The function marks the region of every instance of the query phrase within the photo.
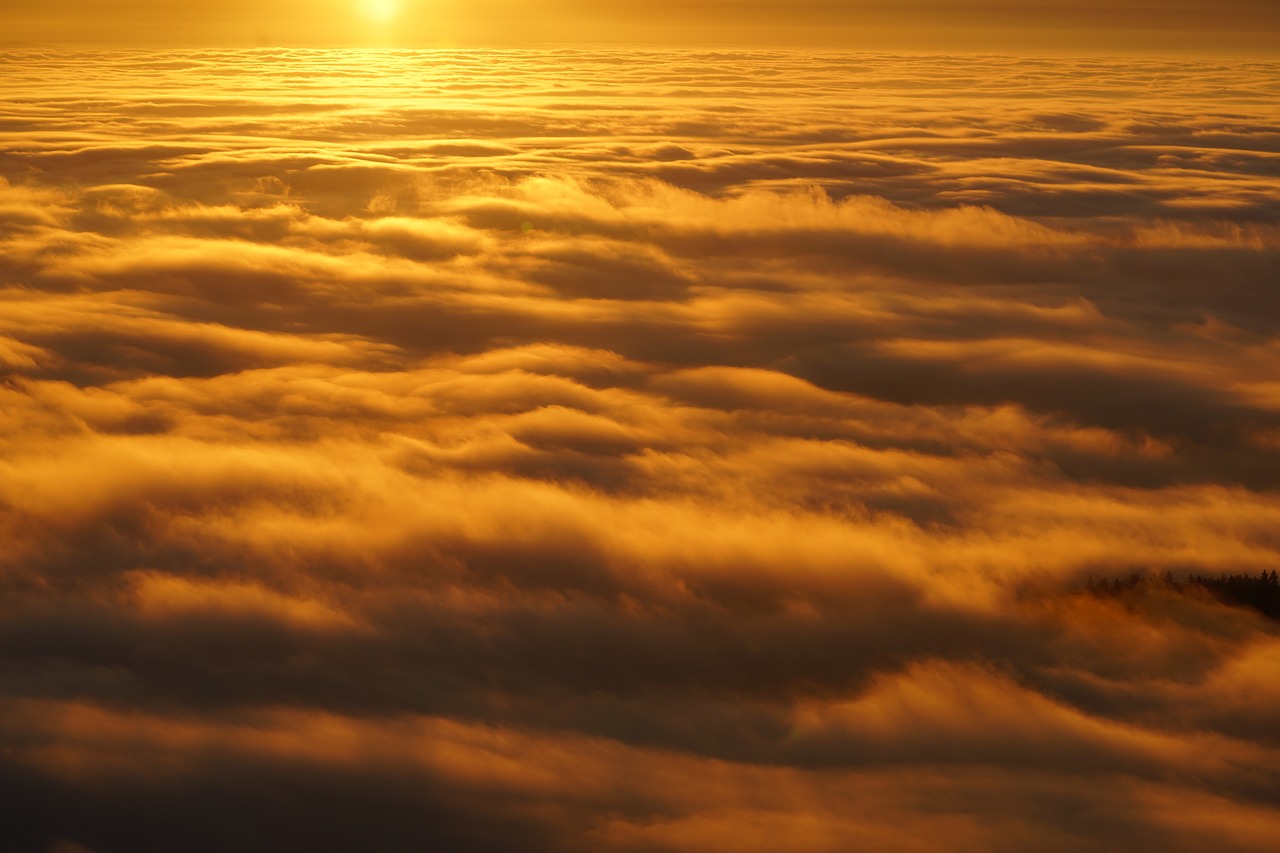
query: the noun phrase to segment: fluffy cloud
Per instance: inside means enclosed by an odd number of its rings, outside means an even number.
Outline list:
[[[1084,595],[1088,576],[1262,571],[1280,565],[1280,394],[1275,381],[1280,253],[1276,69],[1270,65],[769,54],[296,52],[8,55],[0,141],[0,789],[20,823],[6,843],[18,850],[308,849],[793,850],[1262,850],[1280,828],[1273,713],[1280,630],[1257,614],[1160,587],[1123,600]]]

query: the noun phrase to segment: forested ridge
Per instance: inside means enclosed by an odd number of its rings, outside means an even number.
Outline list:
[[[1257,575],[1223,573],[1216,576],[1193,574],[1180,581],[1169,572],[1159,575],[1143,575],[1136,572],[1125,578],[1095,580],[1090,577],[1087,586],[1089,593],[1100,596],[1118,596],[1147,590],[1154,586],[1188,594],[1206,594],[1228,605],[1251,608],[1272,619],[1280,619],[1280,575],[1276,570],[1263,571]]]

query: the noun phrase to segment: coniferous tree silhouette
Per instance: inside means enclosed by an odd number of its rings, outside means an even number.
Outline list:
[[[1146,576],[1134,573],[1127,578],[1096,581],[1090,576],[1087,587],[1090,594],[1114,597],[1142,591],[1149,587],[1158,586],[1180,592],[1203,591],[1225,604],[1251,608],[1270,618],[1280,620],[1280,575],[1274,570],[1264,570],[1257,576],[1245,574],[1223,574],[1213,577],[1196,574],[1190,575],[1185,582],[1178,582],[1168,570],[1160,576]]]

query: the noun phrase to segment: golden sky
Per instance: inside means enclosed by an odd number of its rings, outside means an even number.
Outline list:
[[[233,45],[358,46],[373,44],[419,47],[441,44],[504,45],[543,43],[642,43],[676,45],[727,45],[843,47],[932,50],[1230,52],[1273,53],[1280,30],[1280,6],[1270,0],[1039,0],[798,0],[789,3],[760,0],[535,0],[200,0],[196,2],[69,0],[8,0],[1,14],[9,39],[21,41],[126,44],[157,46]]]
[[[537,4],[408,4],[397,10],[316,3],[44,3],[5,4],[14,39],[61,44],[0,48],[0,850],[76,853],[271,851],[622,853],[1272,853],[1280,833],[1280,620],[1218,599],[1187,578],[1280,570],[1280,64],[1243,50],[1267,32],[1263,4],[1136,4],[1099,6],[931,6],[923,29],[900,7],[842,4]],[[713,36],[810,45],[900,30],[968,49],[993,32],[1006,55],[683,47]],[[450,25],[453,40],[615,39],[653,33],[659,47],[400,51],[232,45],[429,42]],[[1042,56],[1089,32],[1139,56]],[[1151,578],[1114,596],[1089,592],[1091,578]],[[1153,56],[1157,31],[1194,43],[1181,56]],[[1239,56],[1197,57],[1210,31]]]

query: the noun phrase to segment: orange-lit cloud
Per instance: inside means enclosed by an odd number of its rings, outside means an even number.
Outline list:
[[[1280,152],[1274,64],[752,53],[38,52],[7,52],[0,155],[0,793],[24,819],[5,824],[17,850],[277,849],[620,850],[1264,850],[1280,828],[1274,716],[1280,629],[1257,613],[1165,588],[1114,600],[1083,594],[1088,577],[1262,571],[1280,567],[1280,394],[1277,390]]]

